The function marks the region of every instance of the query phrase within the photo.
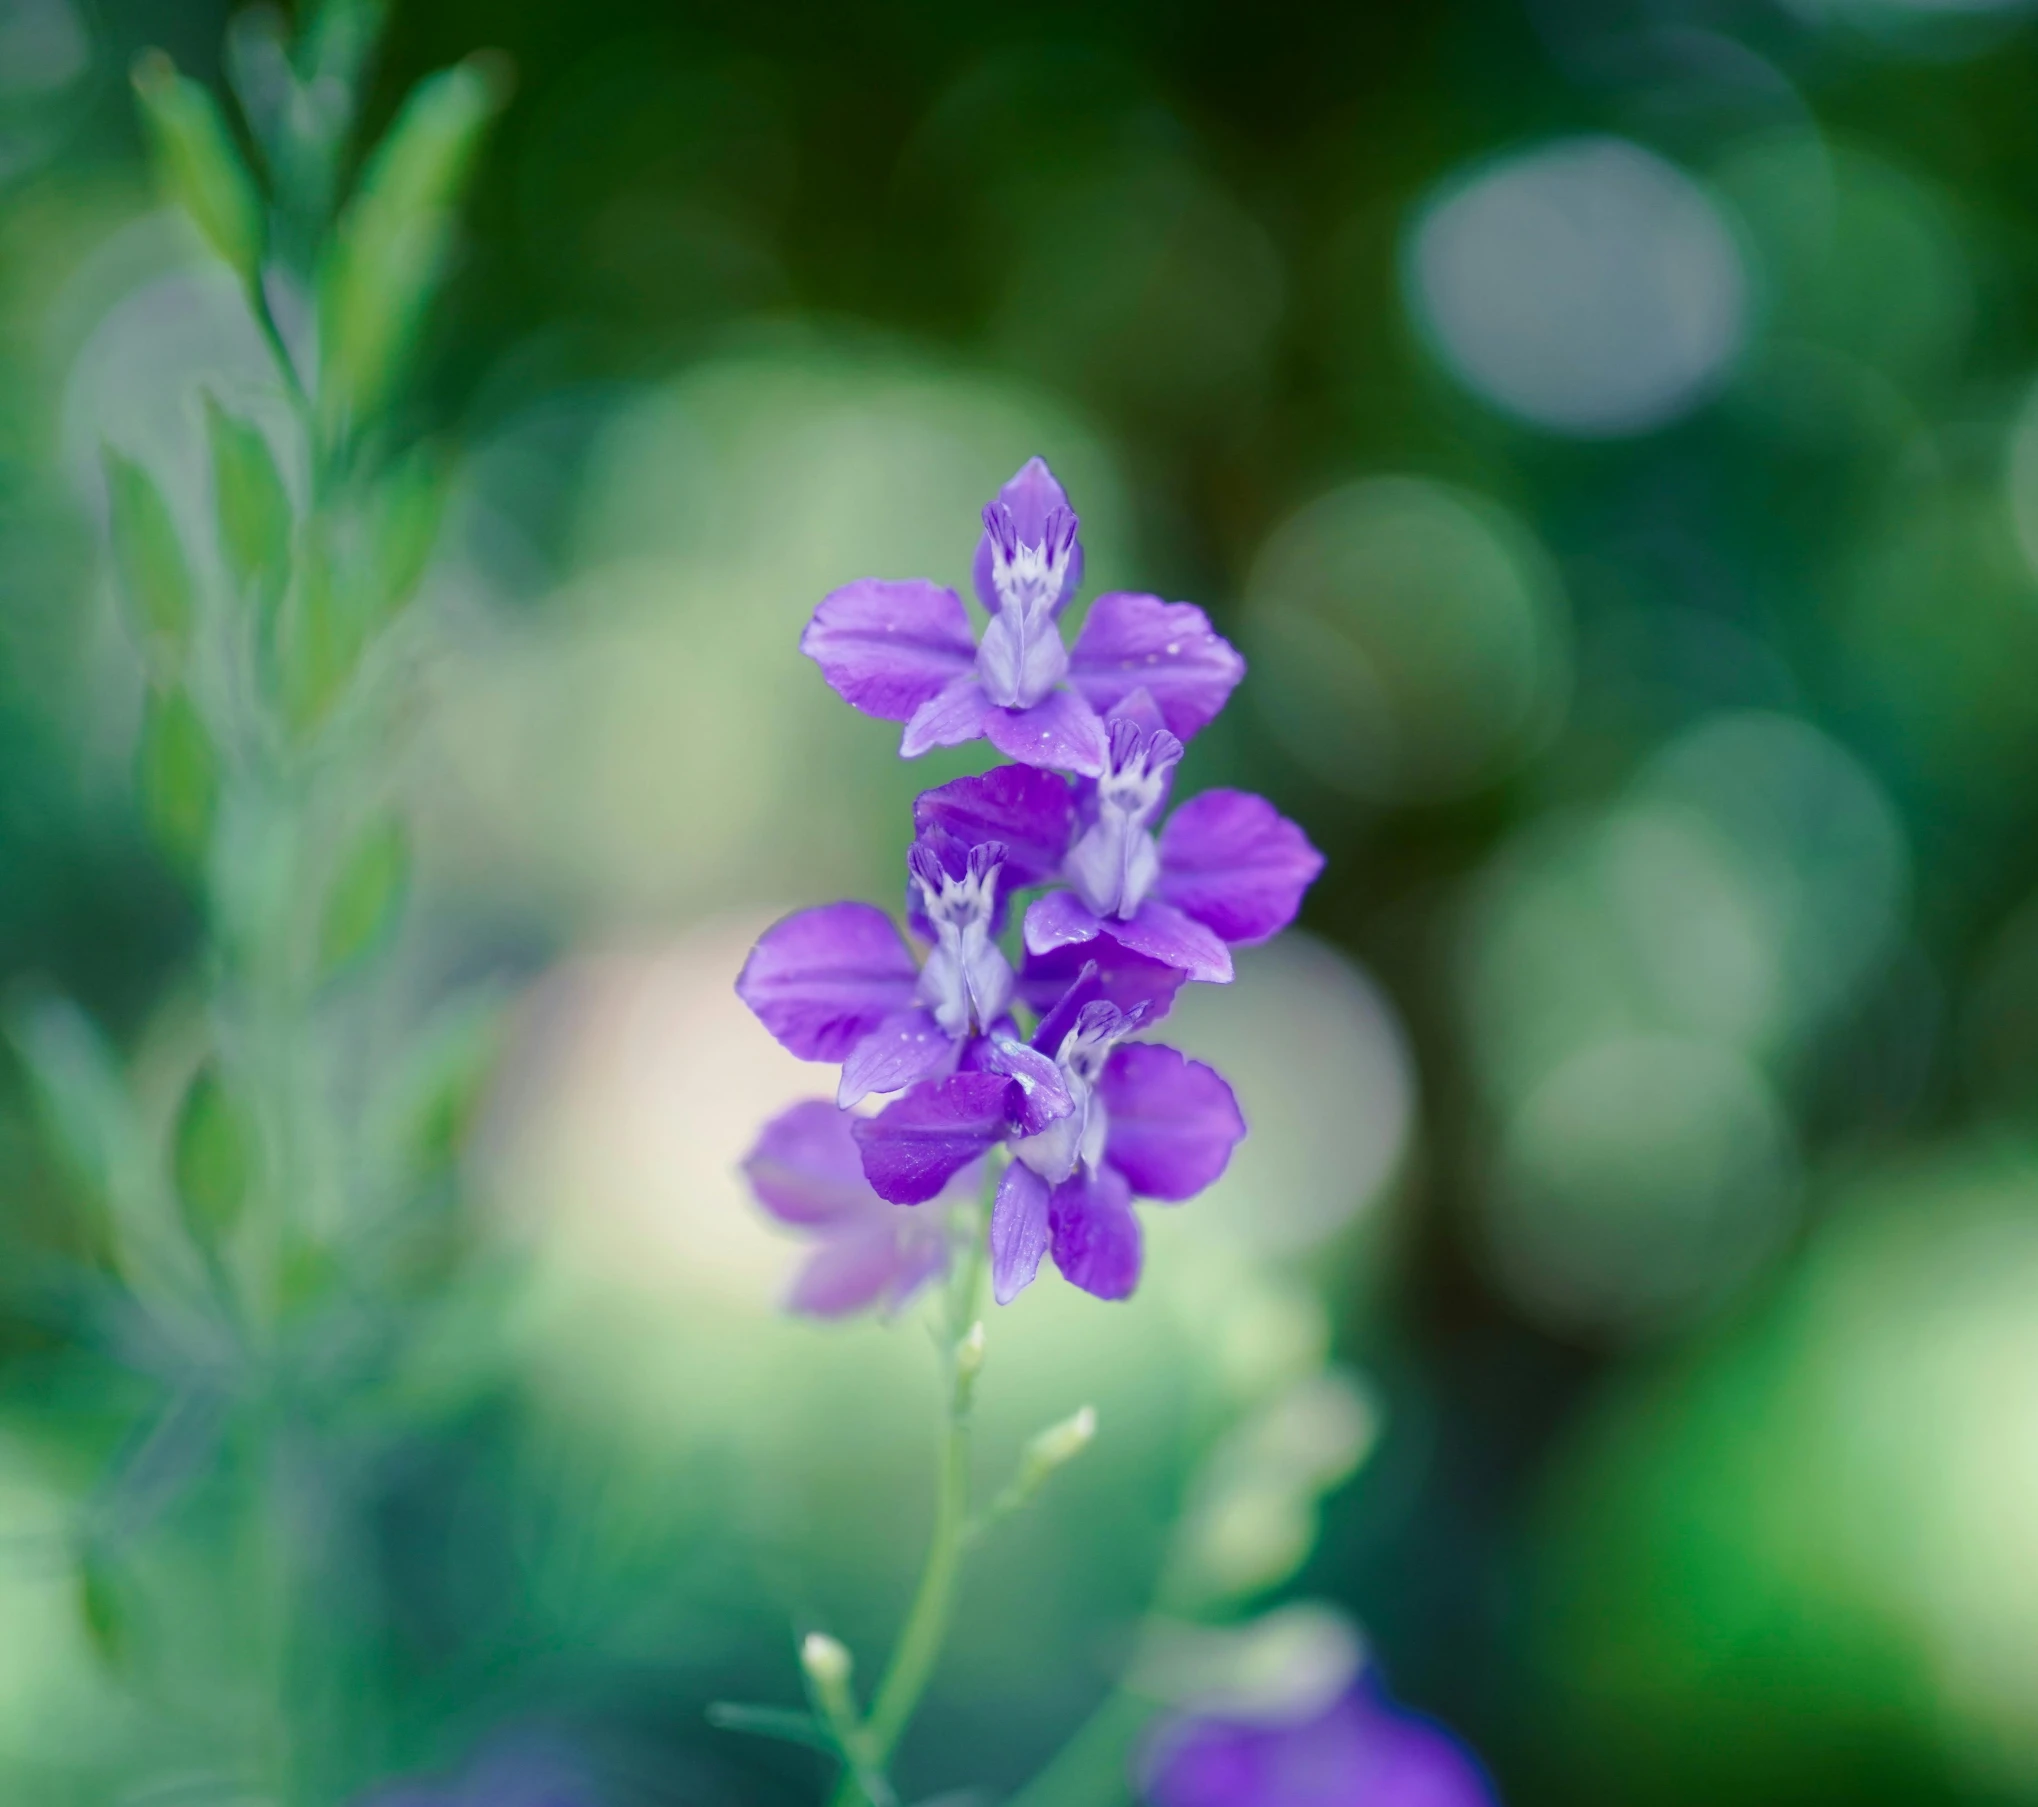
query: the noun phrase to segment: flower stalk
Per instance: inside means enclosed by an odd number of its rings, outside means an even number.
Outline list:
[[[974,1394],[984,1357],[985,1340],[980,1310],[986,1272],[987,1218],[1000,1176],[1000,1162],[988,1162],[982,1198],[973,1210],[958,1213],[957,1240],[963,1247],[947,1288],[944,1312],[948,1371],[936,1481],[935,1513],[927,1553],[907,1618],[857,1740],[865,1764],[850,1763],[834,1796],[834,1807],[885,1807],[857,1772],[866,1767],[881,1777],[920,1704],[950,1630],[963,1558],[971,1536],[970,1485]]]

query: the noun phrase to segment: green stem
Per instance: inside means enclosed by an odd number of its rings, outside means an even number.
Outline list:
[[[909,1724],[930,1681],[949,1630],[970,1521],[970,1415],[976,1372],[957,1363],[957,1349],[977,1319],[986,1263],[989,1207],[1000,1172],[994,1161],[987,1177],[984,1201],[970,1217],[966,1245],[948,1294],[947,1325],[948,1393],[938,1465],[935,1515],[927,1555],[908,1617],[882,1677],[862,1733],[862,1751],[869,1769],[881,1775]],[[879,1807],[853,1773],[845,1773],[832,1798],[832,1807]]]

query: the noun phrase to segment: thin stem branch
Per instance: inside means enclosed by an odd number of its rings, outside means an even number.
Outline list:
[[[971,1411],[978,1356],[965,1363],[960,1357],[961,1345],[977,1321],[986,1267],[989,1211],[1000,1169],[994,1160],[987,1174],[984,1199],[970,1217],[966,1242],[948,1291],[947,1328],[948,1390],[938,1462],[935,1515],[927,1554],[908,1618],[879,1683],[870,1714],[862,1729],[861,1750],[869,1769],[882,1774],[921,1701],[947,1637],[970,1524]],[[845,1773],[833,1797],[833,1807],[879,1807],[854,1773]]]

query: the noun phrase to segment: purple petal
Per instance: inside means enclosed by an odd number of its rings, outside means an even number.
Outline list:
[[[1099,1085],[1109,1124],[1104,1159],[1123,1175],[1138,1196],[1176,1203],[1194,1196],[1219,1178],[1246,1127],[1229,1084],[1213,1069],[1161,1044],[1123,1043],[1111,1053]]]
[[[767,930],[750,954],[736,982],[737,993],[785,1048],[803,1059],[838,1061],[883,1021],[912,1002],[919,971],[894,922],[882,911],[866,903],[848,901],[795,913]]]
[[[1244,661],[1234,648],[1213,630],[1203,610],[1192,604],[1167,602],[1150,595],[1116,592],[1100,595],[1092,605],[1071,654],[1069,681],[1102,715],[1139,688],[1149,691],[1170,731],[1185,742],[1215,717],[1245,672]]]
[[[1007,1133],[1007,1101],[1015,1083],[1001,1074],[966,1070],[941,1081],[918,1084],[875,1117],[853,1119],[851,1131],[860,1147],[865,1176],[879,1196],[895,1204],[917,1204],[936,1196],[957,1172],[984,1154]]]
[[[1160,832],[1160,896],[1210,928],[1229,944],[1264,941],[1291,923],[1304,893],[1321,871],[1325,861],[1299,828],[1258,795],[1218,788],[1192,798],[1173,813]]]
[[[1048,1224],[1050,1189],[1046,1181],[1020,1160],[1010,1162],[999,1184],[989,1234],[993,1293],[998,1304],[1007,1305],[1034,1280],[1049,1240]]]
[[[915,758],[934,748],[963,744],[982,735],[991,705],[973,668],[953,680],[917,708],[907,721],[901,738],[900,757]]]
[[[836,1103],[844,1111],[871,1095],[895,1092],[921,1081],[945,1076],[954,1066],[959,1048],[923,1006],[916,1004],[887,1018],[854,1046],[844,1063]]]
[[[1165,1016],[1186,976],[1180,970],[1127,949],[1110,936],[1101,936],[1085,944],[1065,945],[1041,954],[1028,953],[1018,977],[1018,998],[1044,1020],[1059,1013],[1059,1004],[1078,980],[1085,965],[1095,965],[1096,981],[1082,1001],[1098,996],[1126,1011],[1141,1003],[1150,1005],[1146,1020],[1149,1024]],[[1036,1046],[1048,1046],[1036,1035]]]
[[[878,1304],[894,1309],[946,1266],[945,1242],[938,1234],[910,1234],[916,1219],[903,1227],[881,1221],[821,1241],[799,1270],[785,1300],[787,1310],[809,1316],[840,1317]],[[885,1212],[907,1216],[899,1207],[879,1205]]]
[[[1075,1104],[1061,1070],[1052,1056],[1013,1038],[981,1038],[973,1049],[974,1062],[985,1070],[1007,1075],[1017,1087],[1017,1095],[1007,1100],[1013,1134],[1031,1136],[1070,1114]]]
[[[1096,778],[1104,772],[1108,753],[1108,739],[1102,720],[1086,700],[1067,689],[1056,690],[1034,707],[1023,710],[988,708],[982,716],[982,732],[1003,755],[1024,764]]]
[[[1364,1681],[1309,1718],[1254,1721],[1207,1715],[1183,1715],[1162,1727],[1143,1758],[1142,1797],[1157,1807],[1494,1807],[1497,1796],[1472,1753],[1445,1729],[1392,1705],[1371,1681]]]
[[[1027,909],[1023,927],[1023,940],[1029,954],[1046,954],[1067,946],[1089,942],[1102,933],[1103,923],[1072,891],[1053,891],[1035,901]]]
[[[888,1209],[872,1192],[863,1172],[860,1152],[851,1133],[852,1119],[826,1100],[807,1100],[791,1107],[767,1124],[741,1167],[762,1207],[781,1221],[804,1226],[833,1225],[865,1218]]]
[[[1053,1190],[1049,1207],[1051,1246],[1056,1266],[1071,1283],[1103,1300],[1126,1299],[1135,1288],[1142,1266],[1142,1238],[1126,1181],[1108,1167],[1093,1175],[1081,1170]]]
[[[989,698],[1003,707],[1024,709],[1036,706],[1067,676],[1069,655],[1052,612],[1001,608],[987,625],[977,652],[976,668]]]
[[[1227,945],[1210,929],[1171,904],[1150,896],[1131,919],[1114,919],[1104,926],[1104,931],[1135,952],[1178,969],[1190,980],[1212,983],[1229,983],[1233,977],[1233,963]]]
[[[906,721],[973,665],[977,649],[966,609],[954,590],[920,579],[895,581],[869,578],[845,586],[825,596],[801,637],[801,651],[816,661],[832,689],[859,711],[885,720]]]
[[[1000,884],[1014,889],[1041,883],[1059,871],[1073,832],[1073,802],[1067,781],[1051,772],[1022,764],[1000,766],[985,774],[961,778],[921,794],[913,806],[916,833],[940,827],[968,847],[990,841],[1002,843],[1007,851]]]
[[[1009,510],[1019,539],[1030,546],[1041,543],[1046,530],[1048,517],[1053,510],[1068,507],[1067,495],[1044,461],[1035,455],[1001,488],[997,500]],[[972,578],[978,597],[994,616],[1000,605],[992,575],[992,545],[988,531],[980,537],[972,568]],[[1054,609],[1057,614],[1080,584],[1085,562],[1079,539],[1073,548]]]

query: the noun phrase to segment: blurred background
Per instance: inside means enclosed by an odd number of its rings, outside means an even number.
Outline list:
[[[922,1539],[936,1381],[918,1329],[794,1324],[774,1312],[796,1252],[746,1201],[732,1170],[767,1112],[831,1081],[779,1052],[729,992],[757,929],[801,904],[897,894],[911,795],[971,760],[895,761],[895,729],[851,715],[794,649],[815,600],[863,573],[963,582],[981,503],[1031,453],[1049,458],[1082,514],[1091,581],[1202,602],[1252,672],[1183,775],[1266,791],[1330,857],[1298,931],[1179,1008],[1169,1036],[1232,1073],[1254,1133],[1215,1193],[1150,1221],[1150,1278],[1131,1306],[1102,1308],[1048,1279],[992,1324],[983,1460],[995,1471],[1037,1425],[1094,1400],[1100,1442],[974,1569],[952,1658],[900,1765],[909,1792],[1017,1786],[1108,1689],[1162,1569],[1201,1561],[1215,1618],[1302,1596],[1351,1612],[1393,1690],[1468,1739],[1510,1802],[2038,1802],[2038,70],[2027,0],[1459,0],[1432,5],[436,3],[396,7],[366,113],[375,130],[421,73],[493,45],[516,70],[401,425],[464,458],[424,605],[433,626],[397,797],[418,851],[401,943],[348,1020],[413,1020],[475,986],[504,1002],[499,1058],[463,1145],[453,1243],[404,1307],[432,1332],[369,1423],[346,1423],[344,1610],[332,1619],[335,1800],[411,1774],[405,1805],[814,1801],[815,1759],[708,1727],[709,1700],[794,1701],[793,1633],[822,1624],[874,1662],[897,1622]],[[198,381],[259,406],[266,356],[232,285],[149,183],[126,72],[145,44],[216,83],[227,8],[191,0],[0,0],[0,965],[20,1022],[73,998],[144,1094],[174,1054],[202,943],[192,874],[157,852],[133,765],[141,698],[95,523],[102,439],[191,466]],[[30,1276],[94,1256],[33,1086],[9,1063],[0,1093],[0,1771],[23,1800],[225,1803],[263,1582],[195,1584],[217,1515],[205,1436],[157,1437],[115,1585],[66,1536],[151,1380],[44,1309]]]

